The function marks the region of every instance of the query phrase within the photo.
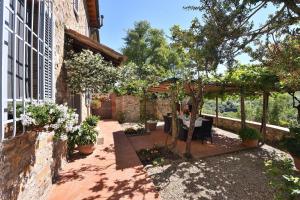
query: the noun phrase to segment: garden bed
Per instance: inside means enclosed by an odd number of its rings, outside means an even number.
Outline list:
[[[137,154],[139,158],[144,166],[149,165],[157,166],[162,165],[168,164],[172,162],[180,159],[180,157],[176,154],[171,151],[165,147],[155,147],[151,149],[143,149],[137,152]]]

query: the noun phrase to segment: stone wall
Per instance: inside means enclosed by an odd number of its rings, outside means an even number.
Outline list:
[[[55,54],[54,59],[55,71],[56,95],[56,102],[60,104],[64,103],[68,103],[69,106],[73,106],[73,100],[67,87],[66,80],[66,76],[67,74],[65,69],[63,66],[64,59],[65,41],[65,29],[71,29],[76,31],[84,35],[89,36],[89,27],[87,15],[86,1],[80,0],[79,3],[79,8],[78,15],[75,14],[73,7],[73,0],[54,0],[54,9],[53,11],[55,24],[54,31],[54,50]],[[79,103],[82,105],[80,109],[82,116],[83,121],[87,113],[87,109],[84,105],[84,99]]]
[[[126,123],[127,122],[135,122],[139,121],[140,117],[140,106],[141,106],[139,97],[127,95],[123,96],[117,96],[115,99],[115,107],[113,117],[115,117],[114,119],[120,120],[119,119],[121,115],[124,115]]]
[[[33,132],[28,132],[10,140],[6,140],[0,143],[0,169],[1,173],[0,180],[0,200],[12,200],[21,199],[19,200],[36,199],[41,200],[46,199],[48,192],[51,187],[53,179],[57,176],[59,170],[65,162],[66,152],[66,142],[59,141],[53,142],[53,137],[54,133],[45,132],[41,133]]]
[[[266,137],[269,142],[275,143],[281,140],[283,136],[289,133],[289,129],[287,128],[271,125],[268,124],[267,126]],[[242,120],[238,119],[223,117],[219,117],[218,120],[218,124],[217,126],[220,128],[231,131],[236,133],[240,130],[241,126],[241,121]],[[250,121],[246,121],[247,126],[255,129],[259,131],[260,131],[260,128],[261,124],[256,122]],[[214,115],[209,115],[205,114],[203,115],[209,116],[214,118],[214,125],[216,125],[216,118]]]
[[[140,120],[140,111],[142,108],[142,102],[141,102],[139,97],[135,96],[125,95],[127,96],[118,96],[114,97],[112,101],[113,103],[113,110],[112,108],[113,114],[112,113],[113,119],[118,119],[118,118],[122,112],[123,113],[125,118],[126,123],[127,122],[136,122]],[[167,113],[171,112],[170,101],[169,99],[158,99],[154,100],[148,100],[146,104],[147,115],[149,116],[153,116],[159,119],[159,120],[163,120],[163,116]]]
[[[156,101],[156,116],[157,116],[159,120],[163,120],[163,115],[166,115],[166,113],[170,113],[172,112],[171,105],[171,99],[160,99]]]

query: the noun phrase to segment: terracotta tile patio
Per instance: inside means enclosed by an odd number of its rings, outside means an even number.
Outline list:
[[[63,169],[57,182],[53,188],[48,199],[51,200],[87,200],[104,199],[108,200],[131,199],[144,199],[149,200],[160,199],[158,192],[156,192],[152,181],[144,170],[134,150],[129,141],[123,132],[121,127],[117,122],[111,121],[102,121],[99,125],[101,129],[101,133],[104,137],[104,145],[98,145],[94,153],[84,158],[80,157],[69,163]]]
[[[236,134],[217,128],[213,128],[213,143],[208,142],[204,142],[204,144],[200,141],[192,141],[192,145],[191,152],[194,158],[201,158],[223,154],[234,152],[242,150],[247,149],[247,148],[241,145],[241,141]],[[163,125],[158,126],[156,131],[151,132],[149,135],[129,137],[129,139],[135,150],[139,151],[138,150],[147,148],[151,148],[156,145],[160,146],[165,145],[167,139],[167,144],[171,144],[171,136],[163,132]],[[174,151],[182,157],[185,151],[186,142],[178,140],[177,146]]]

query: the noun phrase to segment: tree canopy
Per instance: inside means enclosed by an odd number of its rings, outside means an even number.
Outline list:
[[[158,65],[166,67],[168,62],[168,54],[169,50],[167,42],[163,31],[158,29],[152,28],[149,22],[145,21],[139,21],[134,24],[134,28],[127,31],[127,35],[124,39],[125,45],[122,50],[123,54],[128,57],[128,63],[132,62],[141,67],[147,64],[154,65]]]
[[[113,66],[111,62],[105,61],[103,57],[99,54],[94,53],[89,50],[83,50],[78,53],[70,53],[70,57],[64,61],[67,71],[67,83],[69,87],[73,93],[83,93],[87,91],[94,93],[106,93],[110,91],[118,80],[119,76],[117,69]]]

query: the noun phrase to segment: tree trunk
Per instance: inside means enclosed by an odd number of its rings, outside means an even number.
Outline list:
[[[177,118],[177,109],[176,94],[174,90],[172,89],[171,93],[172,103],[172,148],[175,148],[177,144],[178,133]]]
[[[200,104],[199,114],[202,115],[202,110],[204,103],[204,101],[202,101],[198,104]]]
[[[143,91],[143,106],[142,111],[143,109],[142,113],[143,112],[142,116],[142,120],[144,124],[145,130],[147,132],[148,132],[147,123],[147,115],[146,111],[147,107],[146,109],[147,104],[147,100],[146,93],[147,92]]]
[[[296,108],[297,110],[297,121],[299,125],[300,123],[300,100],[295,96],[295,92],[290,92],[288,93],[292,96],[293,102],[293,108]],[[296,104],[296,100],[298,104],[297,106]]]
[[[260,131],[263,136],[263,143],[265,142],[266,138],[266,126],[268,119],[268,113],[269,99],[269,95],[271,95],[267,92],[264,92],[263,95],[263,107],[262,118]]]
[[[218,117],[219,119],[219,114],[218,101],[218,97],[216,97],[216,111],[215,109],[216,115],[216,125],[218,128],[218,119],[219,121]]]
[[[246,121],[245,106],[245,101],[243,92],[241,92],[240,97],[240,104],[241,120],[241,126],[242,130],[244,128],[246,128]]]
[[[190,126],[188,132],[188,134],[186,142],[186,147],[185,156],[187,157],[191,157],[191,146],[192,138],[195,126],[196,116],[198,112],[200,101],[198,99],[194,98],[192,98],[192,109],[190,121]]]

